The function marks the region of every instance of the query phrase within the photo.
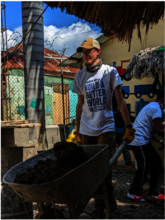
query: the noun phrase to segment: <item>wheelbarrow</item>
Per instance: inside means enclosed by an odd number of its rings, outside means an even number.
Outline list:
[[[125,140],[120,146],[111,159],[109,161],[108,154],[108,145],[81,145],[83,149],[87,154],[89,158],[86,162],[72,170],[66,174],[57,179],[53,181],[40,184],[34,184],[30,185],[26,184],[20,184],[14,183],[15,176],[26,172],[28,168],[33,168],[37,164],[40,159],[44,161],[49,158],[56,161],[58,159],[54,154],[54,149],[50,149],[14,166],[5,174],[3,178],[3,182],[9,185],[22,199],[26,208],[25,202],[37,202],[37,204],[54,204],[54,210],[55,218],[59,218],[58,213],[55,207],[55,203],[63,204],[67,204],[69,209],[70,217],[72,219],[77,219],[83,211],[87,204],[91,198],[95,198],[94,194],[100,184],[102,184],[104,194],[101,198],[105,200],[106,210],[106,218],[110,218],[110,209],[109,205],[105,180],[106,177],[109,172],[112,165],[115,162],[122,152],[127,142]],[[41,218],[41,214],[44,214],[39,212]]]

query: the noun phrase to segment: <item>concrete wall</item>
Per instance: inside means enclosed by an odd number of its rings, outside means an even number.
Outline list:
[[[70,117],[70,123],[71,121],[71,120],[75,118],[76,114],[76,108],[78,101],[78,95],[72,92],[73,85],[73,81],[70,81],[69,86],[70,87],[69,90],[69,99],[70,107],[69,105]]]

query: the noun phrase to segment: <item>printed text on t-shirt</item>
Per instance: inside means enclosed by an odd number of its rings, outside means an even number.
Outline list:
[[[91,112],[95,112],[105,110],[106,98],[106,92],[105,87],[103,81],[104,80],[97,79],[93,79],[95,80],[90,80],[85,83],[86,97],[88,106]]]

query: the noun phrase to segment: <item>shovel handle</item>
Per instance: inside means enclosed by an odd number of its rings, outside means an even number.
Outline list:
[[[126,139],[123,143],[122,141],[122,143],[118,148],[117,150],[113,155],[109,161],[109,168],[113,167],[112,166],[119,157],[123,151],[126,146],[128,142]]]

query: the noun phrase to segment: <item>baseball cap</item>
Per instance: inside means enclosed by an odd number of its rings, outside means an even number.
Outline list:
[[[92,38],[88,38],[84,40],[80,47],[77,48],[77,52],[82,52],[82,48],[86,49],[90,49],[95,48],[100,49],[100,45],[98,41]]]

